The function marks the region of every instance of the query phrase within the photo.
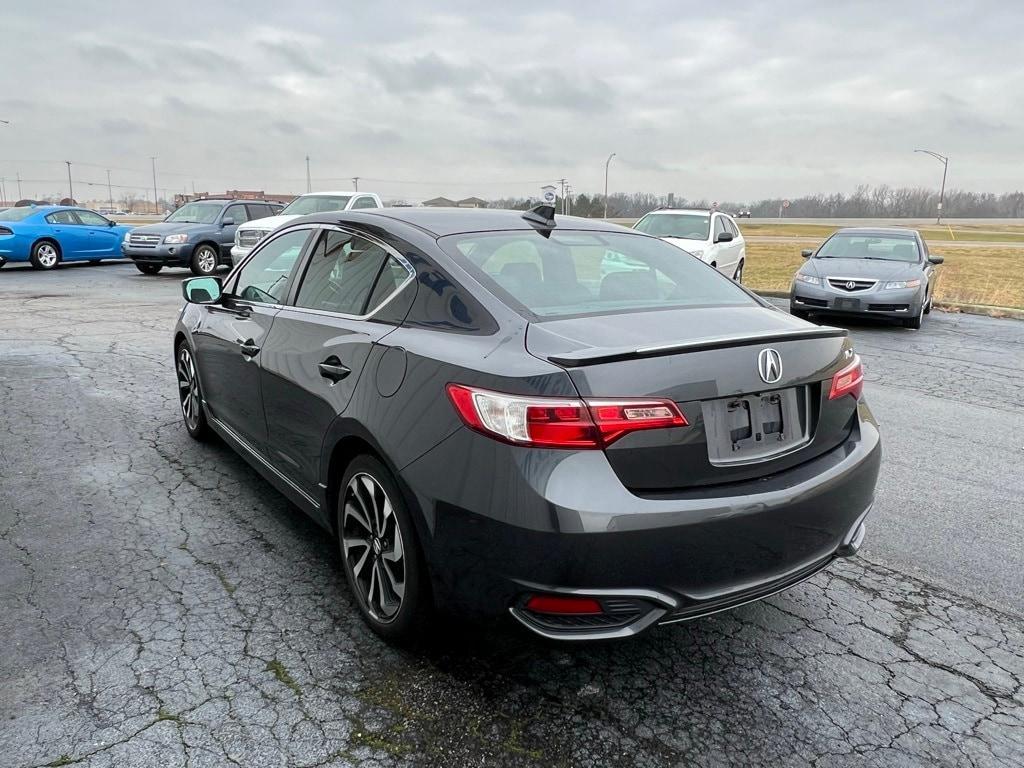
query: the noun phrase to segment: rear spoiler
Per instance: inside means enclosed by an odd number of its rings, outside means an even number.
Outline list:
[[[679,353],[695,352],[783,341],[824,338],[836,338],[848,336],[848,330],[831,327],[818,327],[754,334],[706,337],[701,339],[641,347],[597,347],[549,355],[547,358],[550,362],[567,367],[576,367],[636,358],[651,357]]]

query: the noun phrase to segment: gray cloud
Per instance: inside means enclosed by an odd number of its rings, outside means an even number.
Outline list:
[[[94,166],[119,168],[120,184],[150,186],[148,156],[157,154],[160,183],[174,189],[194,180],[200,189],[260,187],[304,191],[306,154],[315,178],[373,177],[378,192],[397,197],[535,194],[538,180],[568,177],[579,191],[603,188],[604,159],[613,151],[612,188],[734,200],[856,188],[857,184],[936,185],[935,167],[911,151],[921,145],[951,154],[950,185],[1000,192],[1019,182],[1007,169],[1024,165],[1019,127],[1024,121],[1024,63],[1016,52],[1024,31],[1024,16],[1010,3],[982,0],[969,6],[938,6],[925,0],[828,5],[801,0],[767,3],[742,0],[725,5],[645,0],[628,7],[601,0],[582,5],[520,7],[446,0],[420,5],[365,4],[341,15],[330,0],[315,0],[296,9],[270,0],[250,0],[243,15],[236,6],[183,0],[173,9],[140,6],[124,14],[101,14],[72,0],[51,0],[47,16],[27,5],[5,10],[5,86],[0,117],[13,123],[0,129],[0,176],[14,176],[23,157],[40,161],[32,177],[59,179],[69,157],[85,182]],[[49,40],[46,57],[39,56],[38,39]]]

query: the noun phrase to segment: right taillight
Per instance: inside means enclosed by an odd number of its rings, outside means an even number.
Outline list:
[[[832,379],[829,395],[830,401],[847,395],[852,395],[855,399],[859,399],[863,390],[863,368],[859,355],[855,355],[851,363],[836,373]]]
[[[450,383],[447,388],[448,394],[458,413],[467,426],[491,437],[515,444],[543,447],[578,449],[602,448],[630,432],[687,425],[686,419],[672,400],[627,398],[619,399],[593,399],[534,397],[512,395]]]

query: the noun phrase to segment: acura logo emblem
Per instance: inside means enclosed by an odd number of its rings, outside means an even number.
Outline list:
[[[778,382],[782,376],[782,367],[781,356],[775,349],[769,348],[762,349],[758,356],[758,371],[761,378],[766,384],[773,384]]]
[[[856,287],[856,283],[853,281],[848,281],[845,285],[845,286],[848,290],[852,290]]]

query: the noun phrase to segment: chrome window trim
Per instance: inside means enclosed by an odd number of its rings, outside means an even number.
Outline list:
[[[300,230],[317,230],[320,226],[316,224],[304,224],[289,228],[276,233],[261,240],[254,246],[248,252],[239,263],[234,265],[222,282],[222,286],[226,288],[237,275],[261,249],[283,235]],[[238,299],[241,303],[250,304],[254,306],[262,306],[279,308],[283,305]]]
[[[389,258],[395,258],[407,271],[407,278],[371,311],[362,315],[355,315],[339,312],[299,306],[293,302],[283,308],[317,316],[334,317],[360,321],[370,319],[395,298],[415,279],[416,274],[415,269],[407,259],[390,246],[373,236],[358,230],[338,225],[326,224],[316,225],[322,231],[339,231],[363,238],[379,246],[388,254]],[[296,293],[301,287],[302,280],[300,280]]]

